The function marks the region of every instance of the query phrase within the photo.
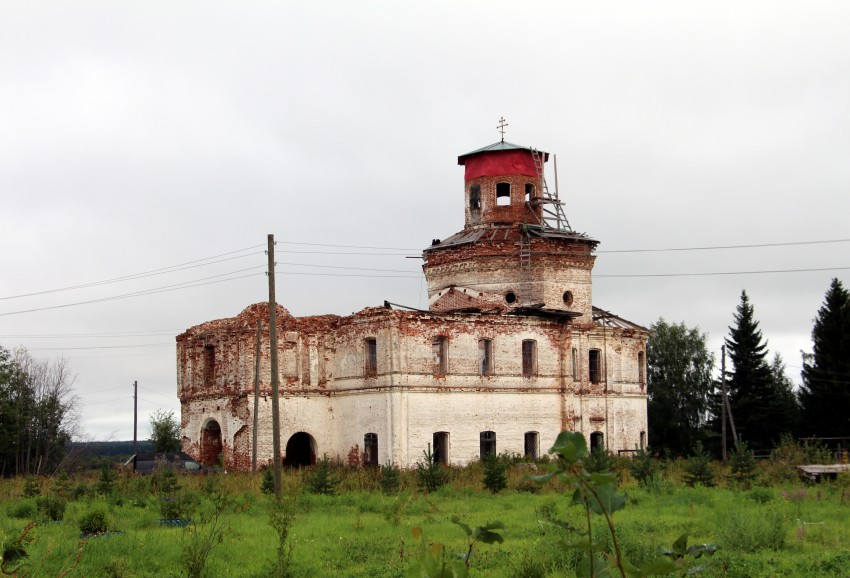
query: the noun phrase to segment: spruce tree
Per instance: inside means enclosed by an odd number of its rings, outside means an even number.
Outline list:
[[[779,358],[778,369],[773,369],[767,362],[768,349],[746,292],[742,290],[741,299],[734,316],[735,325],[729,328],[730,333],[725,342],[733,370],[728,373],[727,388],[737,432],[753,449],[770,449],[783,433],[793,431],[796,419],[796,401],[787,396],[787,382],[779,382],[780,375],[784,369]]]
[[[850,294],[838,279],[834,278],[826,294],[824,303],[818,311],[812,332],[813,352],[804,357],[802,376],[803,382],[800,391],[803,419],[803,429],[807,435],[826,437],[840,437],[850,435],[850,420],[846,411],[850,404]]]

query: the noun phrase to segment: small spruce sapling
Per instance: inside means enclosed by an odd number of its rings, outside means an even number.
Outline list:
[[[707,487],[712,487],[716,485],[714,472],[711,467],[711,459],[708,453],[704,449],[701,442],[697,442],[693,454],[687,461],[685,465],[685,483],[689,486],[701,485]]]
[[[336,488],[340,481],[333,468],[326,454],[322,459],[317,462],[312,471],[307,478],[307,483],[310,493],[331,495],[335,494]]]
[[[431,450],[430,444],[428,444],[427,449],[423,451],[424,461],[416,463],[416,468],[418,479],[418,484],[421,489],[431,493],[443,486],[446,482],[446,474],[440,462],[436,460]]]
[[[485,488],[495,494],[507,487],[506,469],[507,465],[504,460],[494,453],[488,453],[483,460],[484,472],[484,476],[482,482]]]
[[[747,446],[746,442],[740,441],[735,447],[730,455],[730,478],[735,482],[737,486],[743,489],[749,489],[756,476],[756,464],[754,454]]]
[[[380,485],[383,492],[389,494],[398,492],[400,488],[401,484],[400,469],[394,464],[390,462],[381,466],[380,472]]]

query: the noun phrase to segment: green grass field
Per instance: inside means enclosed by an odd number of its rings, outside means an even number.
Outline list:
[[[303,472],[288,472],[284,480],[286,499],[293,503],[295,514],[288,541],[291,554],[290,576],[307,576],[403,577],[421,551],[421,541],[413,538],[413,528],[420,528],[426,544],[443,543],[449,553],[467,551],[465,532],[450,520],[453,515],[472,526],[498,520],[505,524],[503,545],[476,544],[471,560],[471,576],[487,577],[573,576],[576,554],[557,545],[566,534],[550,521],[556,519],[580,523],[583,514],[554,483],[534,493],[518,489],[532,487],[522,479],[527,470],[514,466],[509,469],[509,488],[495,496],[481,488],[481,466],[452,470],[449,485],[426,496],[416,490],[413,474],[403,473],[403,490],[389,496],[378,491],[377,472],[343,470],[336,496],[306,494]],[[633,562],[654,559],[660,546],[669,547],[680,534],[688,532],[691,543],[714,542],[721,548],[714,557],[717,563],[699,575],[745,577],[767,576],[850,577],[850,501],[843,481],[806,486],[789,477],[749,490],[682,486],[674,466],[647,488],[640,487],[625,474],[620,489],[628,495],[627,507],[614,515],[624,554]],[[17,576],[186,576],[186,546],[202,544],[210,531],[211,500],[204,494],[205,477],[179,477],[183,493],[196,497],[195,523],[185,528],[160,525],[159,498],[151,491],[149,479],[123,475],[117,480],[115,492],[109,496],[84,496],[68,501],[62,523],[46,523],[35,509],[33,498],[22,498],[24,480],[0,480],[0,532],[8,550],[31,522],[36,522],[21,544],[28,556],[7,563],[6,573],[18,566]],[[268,519],[272,500],[260,491],[261,475],[217,474],[217,482],[229,500],[219,519],[222,528],[221,541],[213,541],[204,569],[210,577],[271,577],[279,539]],[[79,521],[87,512],[100,508],[108,513],[109,531],[106,535],[80,540]],[[40,479],[41,495],[50,494],[52,480]],[[94,486],[96,479],[72,479],[73,485]],[[600,536],[603,522],[596,520]]]

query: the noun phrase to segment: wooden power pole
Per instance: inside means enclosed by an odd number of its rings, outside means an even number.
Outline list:
[[[722,427],[721,431],[722,445],[722,462],[724,466],[727,462],[727,445],[726,402],[727,394],[726,387],[725,364],[725,343],[721,347],[721,378],[722,396],[721,401]]]
[[[134,428],[133,447],[133,451],[134,455],[138,454],[137,439],[137,424],[138,402],[138,382],[134,380]]]
[[[278,352],[276,317],[275,276],[274,245],[274,234],[268,234],[268,250],[269,303],[270,337],[271,377],[272,391],[272,423],[273,445],[274,475],[274,490],[276,498],[280,498],[281,490],[281,464],[279,400],[279,385]]]

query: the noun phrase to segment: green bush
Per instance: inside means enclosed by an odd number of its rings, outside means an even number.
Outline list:
[[[108,529],[109,525],[108,520],[108,516],[106,510],[100,507],[97,507],[90,510],[81,516],[79,520],[79,528],[82,534],[92,535],[105,533]]]
[[[764,487],[755,487],[748,494],[749,498],[753,500],[758,503],[762,504],[766,503],[770,501],[774,498],[773,492],[770,488]]]
[[[39,480],[34,476],[31,475],[26,477],[23,488],[23,495],[28,498],[32,498],[40,494],[40,487]]]
[[[447,475],[443,468],[441,463],[435,460],[430,445],[428,443],[427,450],[423,450],[424,461],[416,463],[416,470],[418,478],[418,484],[421,489],[428,492],[434,492],[445,484],[447,480]]]
[[[270,495],[274,493],[275,485],[274,472],[273,468],[269,467],[264,469],[262,473],[261,489],[262,493]]]
[[[333,468],[326,454],[322,459],[317,462],[312,471],[307,477],[307,485],[310,492],[316,494],[321,494],[332,495],[336,493],[336,488],[340,481]]]
[[[45,496],[37,499],[38,510],[49,520],[54,521],[59,521],[63,518],[66,507],[66,501],[56,496]]]
[[[746,442],[742,441],[736,445],[730,456],[730,479],[739,487],[743,489],[749,489],[756,475],[756,464],[754,455],[752,451],[748,449]]]
[[[701,442],[698,441],[694,449],[694,453],[687,461],[685,465],[685,483],[692,487],[698,485],[706,487],[712,487],[716,485],[714,473],[711,467],[711,459],[708,453],[704,450]]]
[[[495,494],[507,487],[507,479],[505,473],[507,467],[505,462],[498,456],[494,453],[486,455],[483,461],[484,471],[482,482],[485,488]]]
[[[38,509],[36,503],[31,500],[23,500],[19,502],[13,502],[8,508],[8,515],[13,518],[24,519],[33,519],[36,517]]]
[[[399,491],[401,484],[400,470],[394,463],[388,463],[380,467],[380,484],[381,488],[384,493],[395,493]]]
[[[649,481],[658,471],[658,467],[655,461],[652,457],[648,449],[640,449],[633,457],[629,464],[629,471],[631,475],[638,483],[641,487],[645,487]]]

